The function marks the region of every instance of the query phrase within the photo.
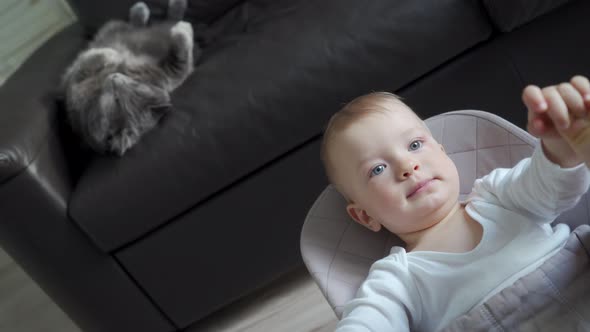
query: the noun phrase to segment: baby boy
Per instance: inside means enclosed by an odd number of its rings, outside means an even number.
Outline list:
[[[405,242],[405,246],[392,248],[390,255],[374,263],[368,276],[359,289],[356,297],[346,306],[337,331],[433,331],[443,328],[452,320],[532,271],[563,246],[571,231],[565,224],[549,225],[560,213],[574,206],[588,189],[590,177],[580,148],[590,109],[590,85],[585,77],[575,76],[570,82],[544,88],[529,86],[523,91],[523,100],[528,109],[528,131],[541,139],[532,156],[523,160],[511,169],[497,169],[475,182],[472,193],[466,202],[459,202],[459,174],[454,164],[415,113],[394,95],[382,92],[372,93],[355,99],[333,116],[327,127],[321,152],[327,175],[331,182],[348,201],[347,212],[357,222],[374,231],[385,229],[395,234]]]

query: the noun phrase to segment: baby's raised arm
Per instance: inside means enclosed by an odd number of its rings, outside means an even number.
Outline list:
[[[586,77],[577,75],[568,82],[543,88],[533,85],[526,86],[521,97],[528,109],[528,120],[527,129],[532,135],[541,138],[544,152],[551,161],[563,167],[571,167],[583,162],[590,167],[590,83]]]

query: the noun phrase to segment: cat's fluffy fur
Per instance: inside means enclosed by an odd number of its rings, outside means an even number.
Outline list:
[[[81,52],[63,76],[62,84],[65,94],[68,119],[75,132],[80,135],[86,144],[96,151],[121,155],[137,143],[143,134],[155,126],[160,118],[170,105],[170,92],[182,83],[193,70],[193,30],[189,23],[182,21],[187,4],[185,0],[169,0],[167,21],[147,26],[150,14],[148,7],[142,2],[137,3],[130,9],[128,22],[114,20],[107,23],[99,30],[87,49]]]

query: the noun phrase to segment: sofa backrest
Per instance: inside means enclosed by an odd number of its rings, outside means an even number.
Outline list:
[[[533,20],[539,16],[543,15],[571,1],[572,0],[481,0],[494,25],[497,29],[503,32],[507,32],[512,30]]]
[[[139,0],[109,0],[105,1],[85,0],[68,0],[68,2],[76,14],[80,23],[84,26],[88,35],[94,34],[100,26],[110,19],[127,19],[129,8]],[[188,5],[186,19],[192,23],[210,23],[221,16],[237,4],[243,0],[188,0]],[[153,18],[161,18],[165,17],[168,0],[144,0],[150,9]]]

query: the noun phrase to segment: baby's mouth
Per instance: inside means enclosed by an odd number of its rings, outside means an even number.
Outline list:
[[[410,198],[419,193],[422,191],[434,181],[438,179],[435,178],[431,178],[431,179],[424,180],[419,182],[415,185],[407,196],[407,198]]]

